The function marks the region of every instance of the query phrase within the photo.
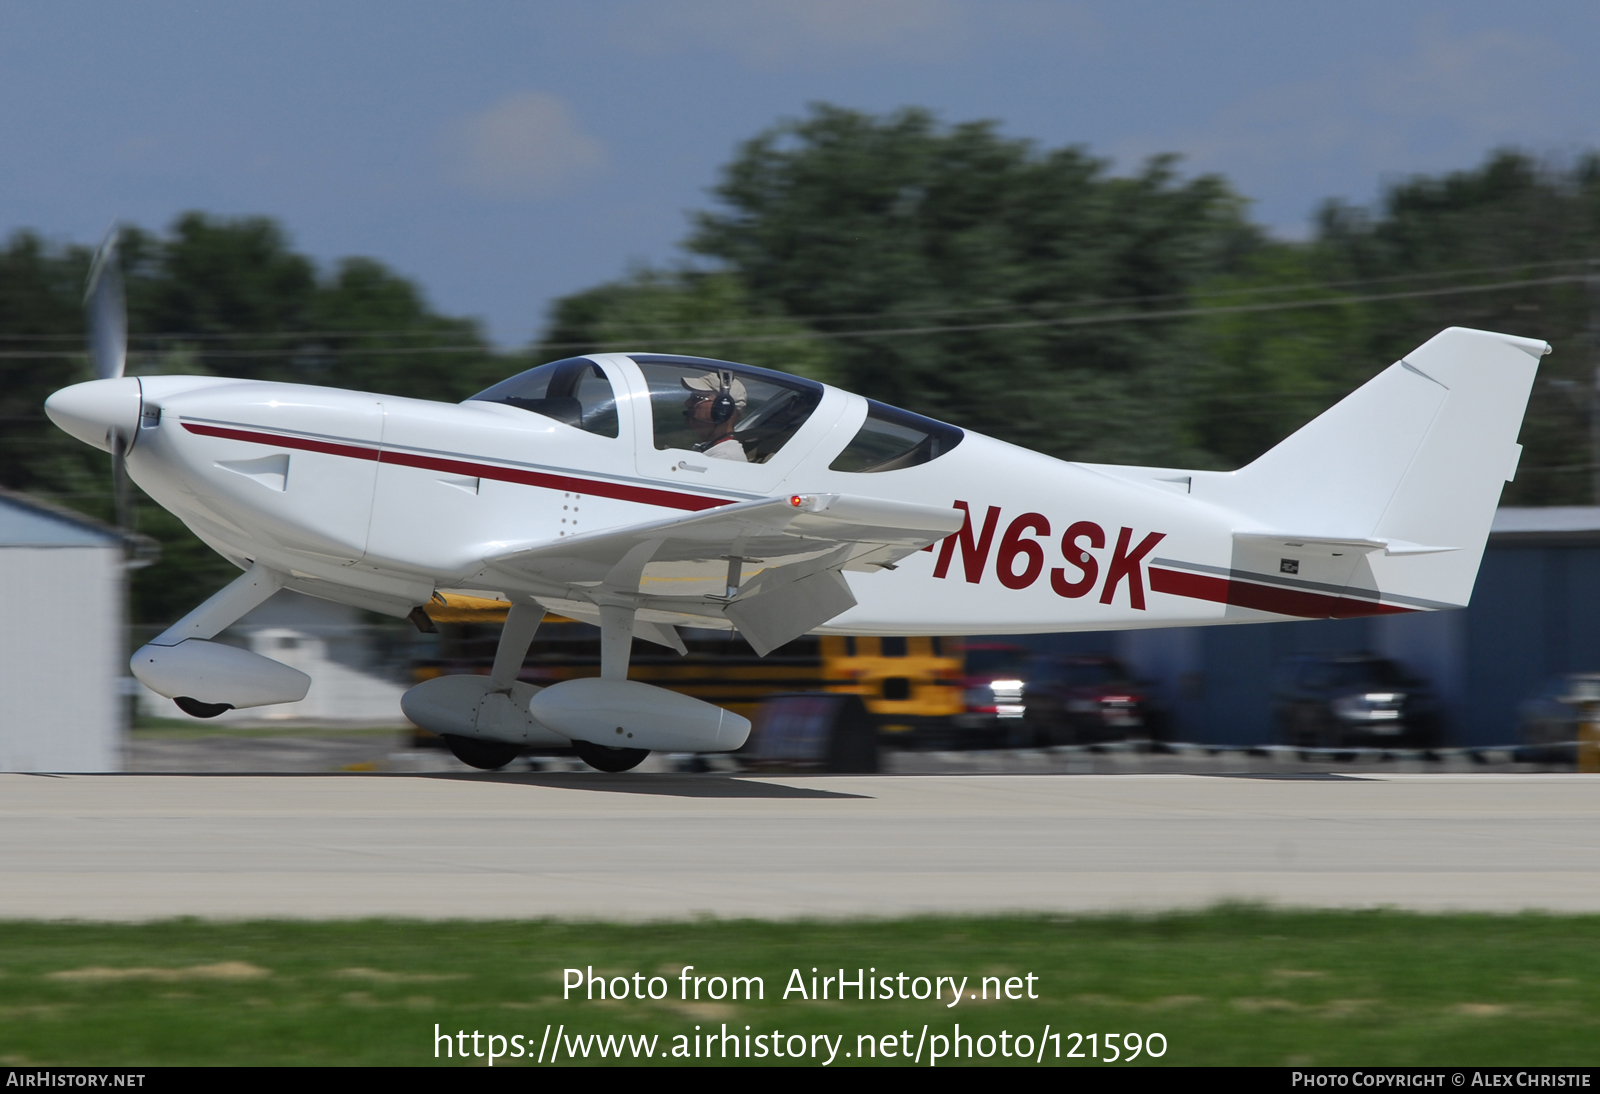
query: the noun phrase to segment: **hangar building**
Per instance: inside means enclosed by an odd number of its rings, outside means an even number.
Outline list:
[[[127,655],[124,648],[127,547],[130,537],[81,515],[12,491],[0,491],[0,771],[101,772],[122,769],[128,717],[124,688]]]

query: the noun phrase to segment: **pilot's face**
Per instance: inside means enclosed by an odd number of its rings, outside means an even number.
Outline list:
[[[709,393],[701,392],[693,392],[688,397],[685,404],[685,417],[696,422],[710,423],[712,419],[712,408],[714,401],[714,396]]]
[[[685,401],[684,416],[697,435],[706,436],[716,427],[712,419],[712,412],[715,396],[705,392],[692,392]]]

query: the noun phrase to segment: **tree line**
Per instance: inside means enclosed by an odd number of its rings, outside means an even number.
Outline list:
[[[680,352],[797,372],[1066,459],[1206,468],[1239,467],[1443,327],[1459,324],[1548,339],[1558,351],[1544,362],[1521,438],[1526,450],[1505,504],[1582,504],[1596,500],[1591,435],[1600,297],[1600,155],[1549,165],[1517,151],[1495,151],[1477,168],[1395,182],[1371,208],[1328,201],[1306,241],[1278,241],[1250,221],[1248,203],[1222,176],[1184,177],[1173,157],[1156,157],[1128,176],[1079,147],[1046,149],[983,122],[950,125],[917,108],[879,117],[822,104],[745,142],[721,173],[712,208],[697,214],[676,265],[642,269],[556,301],[537,343],[518,352],[496,352],[474,320],[437,313],[417,286],[371,258],[352,258],[319,270],[270,218],[226,220],[188,212],[161,234],[131,228],[124,237],[132,374],[185,372],[314,383],[454,402],[539,361],[597,350]],[[53,498],[106,520],[112,513],[109,459],[54,430],[40,409],[49,392],[91,375],[83,346],[82,293],[90,252],[19,232],[0,251],[0,485]],[[136,507],[140,530],[163,543],[163,560],[134,576],[133,617],[153,623],[173,619],[232,576],[232,569],[148,499]]]

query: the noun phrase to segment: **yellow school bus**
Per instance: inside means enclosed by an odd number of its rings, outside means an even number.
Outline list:
[[[882,637],[804,636],[760,658],[732,632],[682,628],[688,656],[640,641],[635,643],[629,675],[632,679],[685,693],[751,718],[764,695],[786,692],[820,690],[859,695],[886,735],[906,735],[949,727],[951,718],[963,712],[963,653],[960,639],[933,637]],[[439,634],[437,656],[413,664],[413,677],[419,681],[447,673],[488,672],[508,606],[504,601],[453,595],[429,603],[419,626],[433,626]],[[521,679],[539,685],[600,674],[598,628],[547,614],[525,659]]]
[[[943,726],[963,711],[963,655],[960,640],[946,637],[872,637],[822,636],[819,641],[825,690],[860,695],[870,712],[879,719],[882,731],[893,734]]]

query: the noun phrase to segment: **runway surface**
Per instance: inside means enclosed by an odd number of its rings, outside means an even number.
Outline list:
[[[635,921],[700,915],[769,917],[1189,908],[1231,899],[1294,905],[1444,909],[1600,911],[1600,775],[1412,775],[1298,778],[1144,775],[729,777],[658,774],[392,775],[0,775],[0,917],[135,920],[176,916],[512,918],[554,915]]]

